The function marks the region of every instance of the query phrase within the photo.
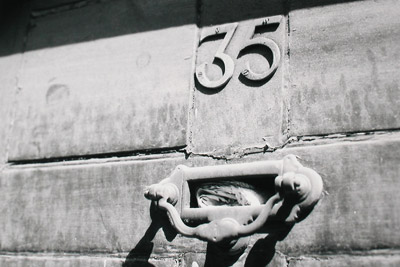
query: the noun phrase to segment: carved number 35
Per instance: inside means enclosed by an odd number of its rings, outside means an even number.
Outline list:
[[[195,72],[198,82],[204,87],[212,89],[218,88],[226,84],[230,80],[233,75],[234,69],[234,61],[230,56],[224,53],[227,46],[231,40],[237,27],[238,23],[232,23],[214,27],[203,29],[200,39],[200,43],[206,38],[210,36],[226,33],[224,38],[214,57],[222,61],[225,70],[223,75],[220,79],[211,81],[206,74],[207,63],[203,63],[197,67]],[[273,56],[272,63],[268,70],[261,73],[257,73],[251,70],[249,62],[246,62],[246,68],[240,72],[244,77],[250,80],[257,81],[261,81],[270,77],[274,73],[278,66],[280,59],[280,51],[278,46],[273,40],[263,37],[259,37],[253,38],[256,27],[273,23],[279,23],[281,18],[279,17],[271,17],[273,18],[260,19],[254,20],[254,26],[249,34],[249,39],[245,44],[241,51],[250,46],[259,45],[264,46],[271,50]]]

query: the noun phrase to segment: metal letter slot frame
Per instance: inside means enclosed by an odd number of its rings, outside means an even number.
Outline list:
[[[159,183],[147,187],[145,191],[145,197],[153,201],[160,208],[167,212],[170,222],[177,232],[185,236],[216,243],[227,242],[256,233],[265,231],[264,227],[267,221],[277,221],[286,224],[293,224],[302,220],[309,214],[321,197],[323,186],[322,180],[319,174],[313,170],[303,166],[294,155],[287,155],[281,160],[273,160],[247,163],[200,167],[189,167],[182,165],[177,166],[170,176]],[[266,180],[273,187],[270,194],[259,193],[261,188],[244,186],[247,180],[254,182],[254,178]],[[196,193],[191,187],[192,184],[200,184]],[[193,207],[194,195],[197,200],[197,207]],[[242,204],[237,206],[229,202],[238,202]],[[218,205],[207,205],[214,202]]]

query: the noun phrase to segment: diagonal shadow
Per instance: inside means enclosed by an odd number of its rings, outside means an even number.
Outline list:
[[[295,224],[287,224],[284,222],[291,212],[296,202],[290,199],[285,199],[282,205],[279,209],[276,215],[276,221],[268,221],[261,231],[269,234],[264,238],[259,238],[248,253],[244,262],[244,267],[264,267],[271,263],[275,255],[276,251],[275,247],[278,241],[282,241],[289,233]],[[203,267],[214,267],[212,266],[226,267],[231,266],[240,259],[243,253],[231,254],[226,250],[221,249],[221,247],[212,243],[208,243],[205,263]]]
[[[277,242],[283,240],[288,234],[292,230],[292,225],[286,226],[281,225],[277,227],[280,229],[269,234],[264,238],[257,240],[253,247],[249,251],[244,262],[244,267],[264,267],[271,263],[275,255],[276,251],[276,246]],[[223,250],[219,245],[212,243],[208,243],[207,248],[206,257],[204,267],[212,267],[216,266],[221,267],[226,267],[231,266],[236,263],[243,254],[243,252],[234,254],[229,253],[227,250]]]
[[[276,215],[277,221],[268,222],[263,228],[262,232],[268,233],[267,237],[259,239],[249,251],[244,262],[244,267],[263,267],[268,265],[274,258],[276,251],[275,247],[278,241],[284,240],[295,224],[284,224],[284,218],[287,218],[296,202],[286,198]],[[161,228],[167,240],[171,241],[176,237],[177,233],[170,223],[167,215],[164,211],[160,210],[152,203],[150,207],[150,214],[152,221],[142,238],[137,244],[129,253],[121,267],[155,267],[148,261],[153,251],[154,246],[153,239]],[[238,261],[244,252],[233,254],[219,244],[209,242],[207,245],[206,257],[204,267],[226,267],[231,266]]]
[[[273,259],[277,250],[275,248],[278,241],[283,241],[289,233],[295,224],[287,224],[284,222],[291,212],[296,203],[297,202],[291,199],[285,198],[282,205],[279,209],[276,215],[277,221],[268,222],[265,226],[266,229],[270,229],[266,232],[270,233],[266,237],[258,240],[249,252],[244,265],[246,267],[264,267],[268,265]]]
[[[148,261],[153,250],[154,246],[153,240],[159,230],[162,229],[168,241],[172,241],[175,237],[177,233],[172,227],[169,222],[168,218],[165,212],[161,211],[155,207],[153,202],[150,207],[150,216],[152,220],[150,225],[141,239],[134,248],[130,251],[121,267],[152,267],[156,266],[148,262]]]
[[[260,0],[249,1],[237,0],[222,0],[217,2],[210,0],[182,1],[176,0],[169,1],[157,0],[150,1],[146,0],[84,1],[72,0],[52,1],[0,0],[0,57],[20,52],[23,46],[23,50],[28,51],[67,45],[126,35],[194,24],[198,27],[208,26],[282,14],[287,15],[290,11],[318,6],[323,6],[351,2],[360,0],[298,0],[294,1],[284,0],[269,0],[267,4]],[[10,44],[4,47],[1,41],[10,40]],[[14,48],[14,43],[19,47],[18,52]],[[18,35],[22,35],[17,40],[13,39]],[[26,32],[23,34],[18,34],[18,32]],[[81,4],[74,5],[77,1]]]
[[[264,267],[268,265],[273,259],[275,255],[276,251],[275,247],[276,247],[277,242],[283,240],[289,233],[293,226],[292,225],[286,227],[282,230],[278,232],[269,234],[264,238],[258,240],[250,251],[247,257],[245,262],[244,267]]]

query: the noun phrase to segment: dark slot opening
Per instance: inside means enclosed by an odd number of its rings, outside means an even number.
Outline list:
[[[198,208],[199,206],[196,195],[199,189],[210,188],[210,185],[218,187],[219,186],[224,186],[229,185],[229,186],[246,188],[251,190],[257,192],[258,195],[262,195],[264,199],[268,199],[275,194],[274,181],[278,174],[271,174],[267,175],[258,175],[233,177],[229,177],[218,179],[192,180],[188,182],[190,193],[190,208]],[[210,205],[213,206],[244,206],[237,203],[233,200],[233,202],[226,205]],[[217,195],[220,192],[216,192]]]

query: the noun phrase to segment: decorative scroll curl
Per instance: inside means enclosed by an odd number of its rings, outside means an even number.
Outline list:
[[[158,207],[166,211],[174,228],[182,235],[212,242],[223,242],[251,235],[261,229],[270,217],[277,216],[281,208],[288,202],[292,203],[291,210],[285,218],[281,218],[286,223],[295,223],[305,218],[311,211],[320,198],[323,186],[321,177],[312,169],[302,166],[294,155],[289,155],[278,161],[269,161],[208,167],[190,168],[183,166],[178,166],[171,176],[157,184],[149,186],[144,193],[148,199],[155,201]],[[274,181],[276,193],[269,198],[250,184],[243,182],[232,181],[218,182],[218,178],[233,178],[245,175],[264,175],[271,178],[271,174],[278,174]],[[210,179],[214,181],[207,183],[198,189],[196,194],[199,208],[182,208],[181,198],[183,193],[178,190],[184,187],[186,181],[199,179],[204,180]],[[181,216],[192,221],[210,221],[191,228],[185,224]],[[182,209],[181,215],[175,207],[178,202]]]

